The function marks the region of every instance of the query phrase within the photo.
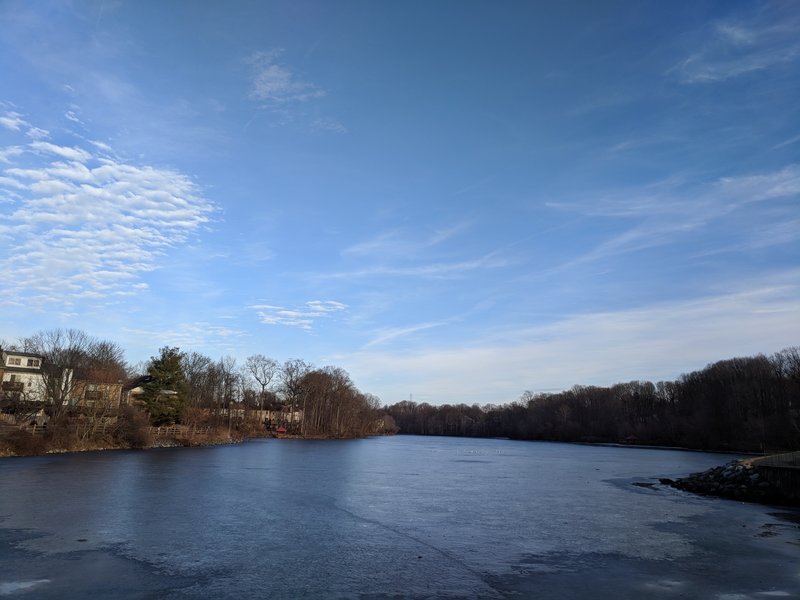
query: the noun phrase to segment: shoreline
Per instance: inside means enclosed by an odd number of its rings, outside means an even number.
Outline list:
[[[90,444],[85,447],[61,448],[53,448],[42,452],[26,453],[17,453],[0,450],[0,459],[25,458],[48,456],[88,452],[101,452],[127,450],[142,451],[164,448],[195,448],[228,445],[233,445],[256,439],[295,440],[321,441],[325,440],[338,441],[364,438],[349,438],[318,435],[284,434],[276,434],[272,432],[265,432],[264,434],[252,435],[246,435],[239,437],[222,437],[215,439],[204,439],[166,438],[138,447],[127,445],[99,445],[95,447]]]
[[[667,485],[676,489],[699,495],[760,504],[791,507],[800,507],[800,488],[798,481],[797,467],[780,465],[780,459],[789,455],[771,455],[763,458],[750,458],[738,459],[702,472],[697,472],[675,480],[664,478],[659,480],[662,485]],[[777,460],[777,464],[769,464]]]
[[[762,457],[791,451],[789,450],[781,450],[767,453],[750,450],[720,449],[709,449],[651,444],[644,444],[621,442],[608,442],[592,441],[545,439],[531,439],[502,436],[471,436],[436,434],[423,434],[399,432],[395,435],[404,436],[435,437],[456,438],[472,440],[504,440],[520,442],[556,443],[589,446],[660,450],[669,450],[676,451],[734,455],[750,457]]]

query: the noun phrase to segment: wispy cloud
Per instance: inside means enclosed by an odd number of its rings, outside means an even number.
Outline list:
[[[12,104],[0,101],[0,126],[15,132],[24,132],[27,137],[34,140],[45,139],[49,137],[48,131],[31,125],[28,121],[24,119],[22,114],[18,112]]]
[[[574,203],[550,203],[551,207],[575,211],[587,216],[617,218],[636,221],[634,225],[614,234],[587,252],[559,266],[559,270],[613,256],[673,243],[690,233],[700,230],[717,221],[757,203],[800,196],[800,165],[794,164],[773,172],[742,176],[721,178],[710,184],[691,185],[681,180],[671,180],[637,190],[604,195]],[[785,236],[773,237],[773,244],[781,243]],[[785,218],[778,215],[771,218],[781,219]]]
[[[142,274],[157,268],[158,259],[172,247],[179,245],[208,221],[215,208],[202,194],[191,178],[177,171],[135,164],[75,145],[57,145],[49,142],[36,141],[3,149],[8,167],[1,170],[0,191],[12,200],[4,204],[0,219],[0,243],[7,249],[0,263],[6,282],[0,294],[0,302],[31,306],[55,304],[69,305],[78,301],[100,303],[121,296],[137,294],[147,287]],[[19,114],[5,117],[19,123],[24,121]]]
[[[800,57],[800,14],[792,6],[789,10],[771,9],[755,12],[750,17],[714,23],[710,32],[709,40],[703,47],[673,67],[670,72],[676,74],[680,81],[688,84],[718,82],[797,61]]]
[[[516,262],[497,251],[489,253],[476,259],[448,262],[435,262],[405,266],[380,265],[345,271],[317,274],[318,279],[348,279],[370,277],[385,277],[389,276],[414,277],[437,279],[453,279],[462,277],[473,271],[506,267]]]
[[[150,347],[154,344],[172,346],[185,349],[210,348],[226,351],[238,341],[251,335],[247,332],[236,328],[217,324],[207,321],[196,321],[198,322],[183,323],[169,327],[147,329],[126,327],[122,329],[126,335],[134,339],[141,340],[144,346]]]
[[[316,120],[311,123],[311,128],[320,131],[326,131],[336,133],[347,133],[348,131],[346,127],[338,120],[331,118],[321,118]]]
[[[427,323],[422,323],[405,327],[389,328],[382,329],[376,332],[375,337],[366,344],[364,348],[371,348],[382,345],[400,338],[415,334],[415,333],[443,326],[447,322],[431,322]]]
[[[50,154],[73,161],[84,163],[91,159],[92,155],[87,151],[77,147],[70,147],[60,146],[47,142],[33,142],[29,144],[29,148],[35,151],[39,151],[48,154]]]
[[[289,308],[266,304],[262,304],[250,306],[251,309],[255,310],[260,322],[269,325],[280,325],[296,327],[306,330],[311,330],[316,320],[328,317],[335,313],[344,311],[348,308],[346,304],[330,300],[324,301],[317,300],[306,302],[302,308]]]
[[[671,379],[724,357],[776,351],[796,343],[800,332],[800,285],[800,274],[794,269],[739,283],[727,290],[682,301],[647,305],[628,310],[577,314],[547,325],[509,330],[456,346],[428,347],[400,352],[380,351],[374,348],[336,358],[364,387],[376,393],[387,403],[396,402],[413,393],[416,400],[433,402],[504,403],[516,400],[524,390],[560,390],[579,384],[607,385],[634,379]],[[725,356],[720,356],[720,348],[726,348]]]
[[[9,111],[0,116],[0,125],[12,131],[19,131],[23,128],[28,126],[28,123],[23,119],[21,114],[11,111]]]
[[[367,240],[351,245],[343,250],[342,254],[346,256],[363,256],[383,259],[394,259],[399,258],[408,259],[417,257],[434,247],[453,238],[464,231],[471,225],[467,222],[461,222],[447,227],[430,229],[421,234],[412,235],[402,229],[394,229],[380,233]]]
[[[256,52],[249,57],[246,62],[252,66],[253,72],[250,97],[268,107],[279,107],[287,104],[300,103],[325,96],[326,92],[315,84],[301,79],[290,67],[280,62],[280,58],[285,52],[282,48],[269,51]]]
[[[772,149],[774,150],[800,142],[800,133],[776,145]]]
[[[24,153],[24,148],[20,146],[13,146],[0,149],[0,162],[10,164],[10,159],[14,157]]]
[[[26,132],[26,136],[32,139],[36,140],[43,139],[50,137],[49,131],[36,127],[30,127]]]
[[[82,125],[83,125],[83,123],[76,113],[72,110],[66,112],[64,116],[69,120],[77,124]]]

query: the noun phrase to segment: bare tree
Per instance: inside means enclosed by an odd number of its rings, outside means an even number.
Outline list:
[[[183,354],[182,359],[182,365],[186,380],[187,396],[188,404],[193,407],[201,407],[209,408],[214,405],[213,396],[209,388],[210,376],[209,371],[213,364],[212,359],[205,355],[193,351]]]
[[[48,331],[42,331],[22,340],[23,350],[40,355],[44,358],[40,370],[42,377],[42,394],[51,407],[54,416],[60,415],[68,404],[76,382],[75,370],[88,367],[91,348],[97,342],[83,331],[72,329],[55,329]]]
[[[261,389],[259,396],[259,409],[263,411],[264,400],[266,395],[266,391],[269,385],[277,375],[280,367],[278,363],[273,359],[260,354],[255,354],[247,358],[245,364],[245,369],[259,385]]]
[[[312,367],[304,361],[300,359],[290,359],[285,362],[281,368],[280,375],[281,385],[285,400],[291,407],[291,411],[290,422],[293,422],[297,402],[302,396],[304,376],[310,371]]]
[[[90,344],[85,363],[76,374],[77,378],[88,380],[97,383],[123,383],[127,377],[129,369],[124,357],[124,349],[116,343],[102,340],[95,340]]]

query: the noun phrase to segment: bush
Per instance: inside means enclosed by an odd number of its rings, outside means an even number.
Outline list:
[[[121,445],[132,448],[144,448],[150,445],[149,420],[145,412],[139,408],[134,406],[123,406],[120,410],[118,420],[118,427],[116,433],[116,438]]]

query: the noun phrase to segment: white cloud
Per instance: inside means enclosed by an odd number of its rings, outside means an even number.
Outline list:
[[[287,104],[303,102],[324,96],[326,92],[314,84],[301,79],[288,67],[278,62],[279,57],[284,53],[283,49],[279,49],[266,52],[258,52],[249,57],[247,61],[254,69],[250,97],[271,107]]]
[[[11,200],[1,205],[0,220],[3,250],[0,265],[6,281],[0,294],[0,303],[32,307],[58,304],[68,306],[80,302],[112,301],[116,298],[142,293],[142,276],[157,267],[158,260],[171,248],[181,244],[209,220],[214,208],[200,193],[195,183],[186,175],[173,170],[133,164],[90,152],[78,147],[38,141],[29,144],[26,151],[6,155],[7,163],[15,159],[26,166],[4,168],[0,174],[0,192],[5,191]]]
[[[800,165],[795,164],[771,173],[747,176],[721,178],[715,191],[734,201],[736,206],[746,203],[787,197],[800,194]]]
[[[0,116],[0,125],[13,131],[20,131],[20,129],[29,125],[22,117],[20,114],[12,111],[9,111]]]
[[[12,157],[17,156],[23,153],[24,149],[20,146],[10,146],[12,147],[0,148],[0,163],[4,163],[9,164]]]
[[[292,309],[268,304],[254,305],[249,308],[255,310],[261,322],[268,325],[280,325],[298,327],[305,330],[311,330],[316,320],[327,317],[334,313],[345,311],[348,307],[343,303],[329,300],[325,301],[316,300],[306,302],[303,308]]]
[[[71,160],[79,162],[86,162],[93,156],[88,152],[82,149],[75,147],[68,147],[60,146],[47,142],[38,141],[28,144],[34,150],[52,154]]]
[[[578,314],[548,325],[508,331],[454,347],[445,346],[400,352],[377,351],[374,347],[354,354],[334,357],[336,361],[348,370],[361,387],[379,395],[385,403],[397,402],[413,393],[416,400],[434,403],[504,403],[516,400],[525,389],[537,391],[566,389],[576,384],[605,385],[637,379],[657,380],[670,379],[724,358],[774,352],[797,343],[800,337],[800,273],[795,270],[756,280],[740,282],[728,291],[684,301],[649,305],[625,311]]]
[[[34,140],[45,139],[49,137],[50,133],[46,130],[36,127],[30,127],[26,132],[26,136]]]
[[[64,116],[69,120],[73,122],[78,124],[83,125],[83,123],[74,111],[67,111]]]
[[[89,140],[89,144],[90,143],[97,148],[107,153],[110,153],[112,149],[108,144],[101,141],[95,140]]]

